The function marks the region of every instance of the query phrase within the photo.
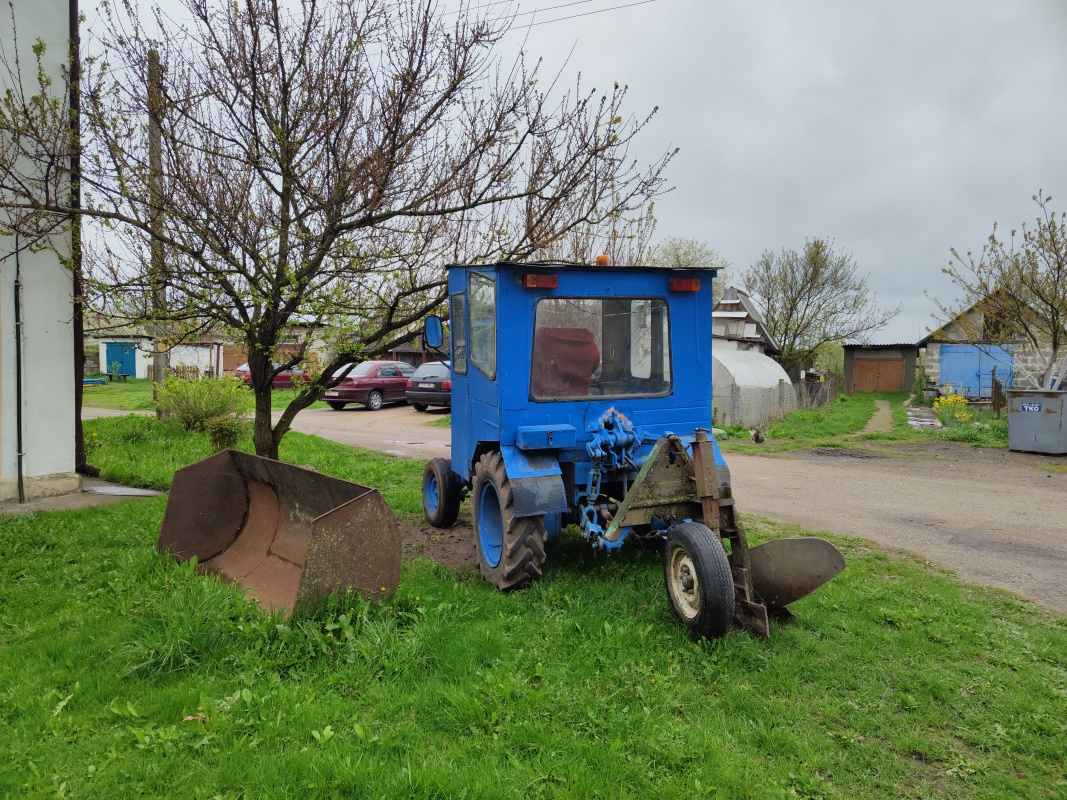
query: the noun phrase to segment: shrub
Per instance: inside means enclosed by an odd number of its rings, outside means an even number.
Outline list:
[[[239,379],[232,376],[223,376],[215,378],[209,377],[190,380],[170,376],[157,391],[157,405],[164,416],[176,418],[186,430],[208,433],[216,450],[234,446],[248,425],[243,416],[252,409],[252,397]]]
[[[912,403],[927,406],[931,405],[931,400],[925,396],[925,390],[929,382],[929,377],[925,368],[925,358],[920,355],[916,367],[915,376],[912,389]]]

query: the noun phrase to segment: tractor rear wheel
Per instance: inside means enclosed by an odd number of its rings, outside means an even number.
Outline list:
[[[711,530],[703,524],[690,522],[677,525],[668,532],[664,550],[664,571],[667,594],[674,612],[692,633],[711,639],[722,636],[729,630],[734,614],[734,590],[731,569],[721,542]]]
[[[450,528],[457,519],[462,496],[461,478],[451,469],[451,460],[437,456],[429,461],[424,471],[422,488],[424,512],[427,520],[432,526],[439,528]]]
[[[511,483],[507,477],[502,456],[498,451],[482,455],[476,467],[472,483],[472,501],[476,544],[480,571],[491,584],[501,591],[509,591],[525,587],[541,577],[545,556],[545,527],[541,516],[515,518]]]

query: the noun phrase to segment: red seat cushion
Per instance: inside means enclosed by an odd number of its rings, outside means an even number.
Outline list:
[[[539,328],[535,334],[531,385],[534,396],[544,398],[588,396],[591,378],[600,365],[600,355],[592,332],[584,328]]]

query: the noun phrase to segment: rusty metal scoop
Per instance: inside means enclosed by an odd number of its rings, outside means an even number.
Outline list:
[[[269,612],[282,611],[289,616],[295,607],[353,587],[369,598],[390,598],[399,584],[401,552],[400,530],[394,514],[376,489],[239,451],[227,450],[175,472],[157,547],[182,562],[196,556],[200,573],[215,573],[246,588]]]

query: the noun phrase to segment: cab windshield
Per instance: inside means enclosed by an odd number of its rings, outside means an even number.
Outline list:
[[[536,307],[530,390],[532,398],[540,400],[574,399],[592,396],[615,397],[641,397],[669,395],[672,386],[670,354],[669,317],[666,302],[657,298],[543,298]]]

